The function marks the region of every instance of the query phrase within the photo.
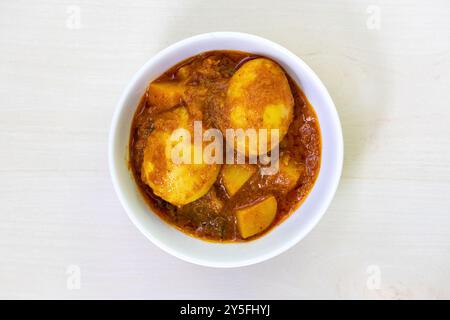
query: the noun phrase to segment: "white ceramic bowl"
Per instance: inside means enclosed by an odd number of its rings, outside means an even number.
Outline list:
[[[114,186],[120,200],[131,220],[144,235],[160,248],[177,257],[196,264],[215,267],[236,267],[254,264],[271,258],[283,252],[296,244],[316,225],[328,207],[336,191],[342,170],[343,156],[343,140],[340,122],[333,102],[327,90],[314,72],[298,57],[283,47],[266,39],[249,34],[230,32],[214,32],[195,36],[178,42],[163,50],[150,59],[133,77],[120,98],[113,117],[109,140],[109,165]],[[128,146],[131,121],[137,106],[148,84],[172,66],[189,57],[205,51],[225,49],[244,51],[262,55],[277,61],[302,89],[318,115],[322,137],[322,153],[321,168],[316,183],[305,201],[290,217],[267,234],[254,241],[232,244],[210,243],[189,236],[169,225],[152,212],[143,199],[128,168]]]

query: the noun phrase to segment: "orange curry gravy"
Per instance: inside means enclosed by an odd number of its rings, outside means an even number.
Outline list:
[[[280,143],[280,155],[287,153],[302,165],[302,172],[294,189],[287,192],[267,176],[261,176],[258,170],[234,196],[230,197],[225,190],[220,173],[215,183],[206,195],[195,201],[181,207],[177,207],[156,196],[150,187],[141,180],[141,168],[147,139],[152,130],[155,116],[165,111],[149,102],[148,92],[145,93],[135,113],[131,128],[129,150],[130,167],[139,188],[151,208],[164,220],[186,233],[206,240],[232,242],[253,240],[266,233],[286,218],[298,207],[311,190],[319,172],[321,156],[321,142],[320,129],[316,114],[298,85],[286,74],[294,99],[294,117],[287,134]],[[188,98],[196,99],[195,105],[202,107],[193,109],[186,105],[189,112],[193,113],[210,127],[217,128],[217,113],[223,105],[229,80],[239,67],[248,60],[261,57],[250,53],[234,51],[210,51],[192,57],[172,67],[154,82],[167,81],[179,82],[181,76],[185,80],[188,76],[186,94]],[[239,235],[235,214],[235,210],[258,202],[269,194],[274,195],[278,204],[276,217],[269,228],[252,237],[244,239]],[[198,87],[207,88],[198,94]],[[186,104],[181,99],[179,105]]]

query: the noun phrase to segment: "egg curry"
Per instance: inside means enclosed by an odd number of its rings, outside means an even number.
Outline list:
[[[321,150],[320,128],[316,114],[301,90],[278,63],[268,58],[246,52],[228,51],[212,51],[199,54],[177,64],[149,84],[133,118],[130,135],[129,154],[130,167],[139,189],[150,207],[163,219],[187,234],[206,240],[225,242],[249,241],[266,233],[297,209],[313,187],[320,168]],[[225,136],[231,130],[255,130],[269,147],[262,148],[260,143],[244,143],[244,149],[238,149],[239,141],[235,136],[212,151],[214,158],[229,152],[248,161],[241,162],[213,162],[195,158],[208,148],[208,141],[188,138],[184,142],[182,156],[193,161],[174,162],[173,151],[176,143],[173,139],[174,132],[182,132],[191,137],[199,130],[215,130]],[[259,160],[264,155],[275,155],[271,160],[278,170],[270,174],[264,173],[267,163]]]

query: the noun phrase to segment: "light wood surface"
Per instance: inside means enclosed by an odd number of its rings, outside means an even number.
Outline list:
[[[212,299],[375,298],[450,298],[450,1],[330,1],[271,1],[265,0],[227,1],[19,1],[5,0],[0,2],[0,298],[208,298]],[[244,268],[225,270],[200,267],[179,260],[154,247],[130,222],[114,193],[107,166],[107,140],[110,122],[116,101],[134,72],[159,50],[183,38],[200,33],[223,30],[248,32],[263,36],[282,44],[304,59],[318,74],[330,91],[340,114],[345,138],[345,165],[340,187],[326,215],[306,239],[287,252],[267,262]],[[73,279],[80,274],[79,290]]]

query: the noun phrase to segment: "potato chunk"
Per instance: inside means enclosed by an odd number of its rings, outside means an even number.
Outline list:
[[[292,157],[288,153],[284,153],[280,156],[279,163],[279,167],[278,172],[273,175],[270,175],[266,178],[269,184],[277,190],[286,193],[293,189],[297,184],[297,182],[305,169],[304,165],[298,162]]]
[[[172,158],[173,147],[178,143],[171,140],[171,135],[174,130],[182,128],[192,132],[192,121],[185,107],[180,107],[163,113],[155,120],[155,127],[151,134],[149,135],[144,153],[143,162],[141,172],[143,182],[150,186],[156,195],[176,206],[181,206],[194,201],[205,195],[214,183],[220,170],[220,165],[203,163],[196,164],[192,161],[189,163],[175,163]],[[194,144],[191,142],[188,146],[193,154]]]
[[[277,210],[277,202],[274,196],[270,196],[258,203],[249,207],[241,209],[236,211],[236,215],[238,228],[241,235],[244,239],[248,238],[261,232],[269,227],[275,218]]]
[[[273,129],[279,129],[279,141],[281,141],[286,134],[293,117],[294,100],[290,88],[288,81],[282,69],[274,62],[268,59],[262,58],[247,61],[230,79],[223,110],[218,116],[220,117],[219,126],[223,133],[228,129],[254,129],[257,131],[260,129],[267,129],[268,133],[267,138],[267,149],[270,150],[270,131]],[[250,146],[246,143],[246,154],[258,154],[265,150],[259,150],[258,145]],[[235,144],[235,150],[237,147],[237,140]]]
[[[182,84],[174,82],[154,82],[150,84],[147,92],[148,96],[148,101],[152,106],[156,108],[160,111],[169,109],[176,106],[181,105],[184,100],[184,98],[186,87]]]
[[[247,181],[257,170],[257,166],[248,164],[228,164],[223,166],[222,173],[223,183],[226,189],[227,193],[231,196],[233,196]]]

